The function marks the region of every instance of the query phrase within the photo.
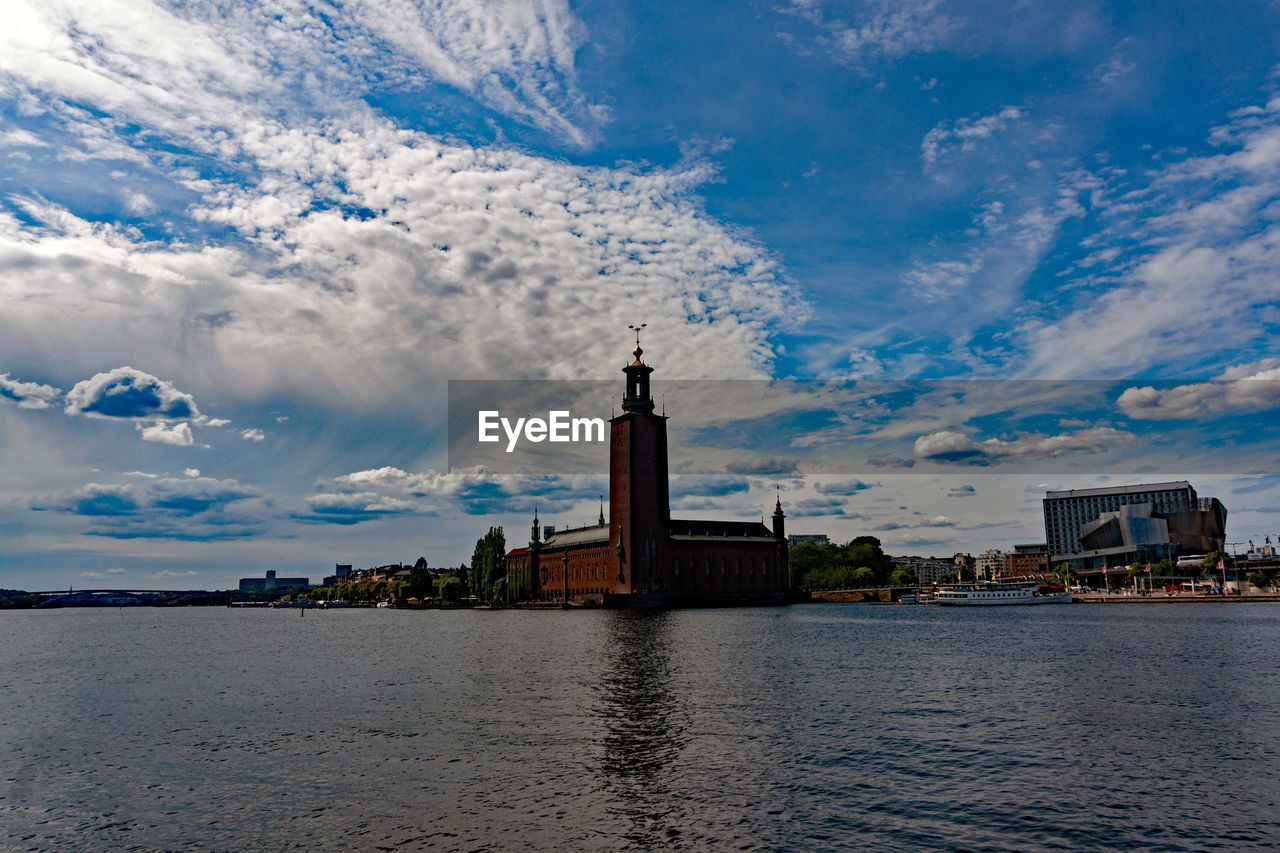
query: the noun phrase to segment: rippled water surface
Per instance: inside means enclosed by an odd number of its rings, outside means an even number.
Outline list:
[[[1280,838],[1280,609],[1272,604],[1074,606],[978,610],[847,605],[654,613],[373,611],[296,612],[213,608],[0,612],[0,848],[8,850],[487,849],[996,850],[1080,849],[1229,850],[1273,847]]]

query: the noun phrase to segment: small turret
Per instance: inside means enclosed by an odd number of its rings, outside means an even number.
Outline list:
[[[785,515],[782,509],[780,501],[780,489],[779,489],[775,505],[775,509],[773,515],[773,532],[775,539],[781,542],[785,540]]]

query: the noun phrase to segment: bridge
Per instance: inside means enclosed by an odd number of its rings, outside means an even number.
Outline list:
[[[128,588],[107,589],[70,589],[39,591],[32,593],[44,597],[44,601],[35,606],[39,608],[111,606],[182,606],[194,604],[225,603],[254,600],[258,598],[256,594],[231,590],[163,590]]]

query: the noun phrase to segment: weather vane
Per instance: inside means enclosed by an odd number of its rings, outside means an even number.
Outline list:
[[[629,325],[628,328],[634,331],[636,336],[636,345],[639,346],[640,340],[640,330],[646,327],[648,323],[642,323],[638,326],[634,325]]]

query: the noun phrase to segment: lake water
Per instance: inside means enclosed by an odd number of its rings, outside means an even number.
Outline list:
[[[654,613],[353,610],[309,613],[215,608],[0,612],[0,848],[7,850],[598,850],[653,849],[823,850],[1262,849],[1280,842],[1280,608],[1265,604],[1135,605],[987,609],[826,605]]]

